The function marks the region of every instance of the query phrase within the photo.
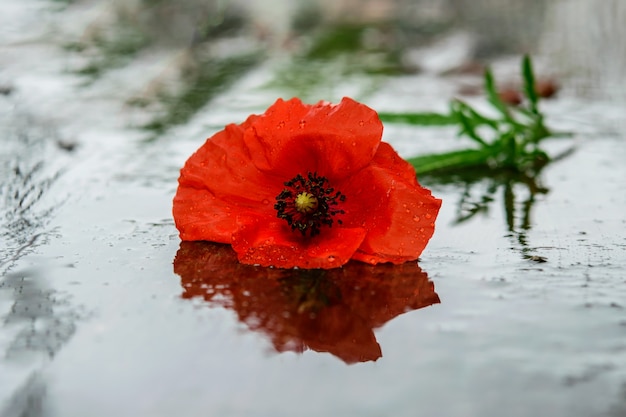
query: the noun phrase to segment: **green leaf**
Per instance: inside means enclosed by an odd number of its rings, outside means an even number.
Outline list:
[[[514,125],[519,125],[512,117],[508,107],[501,99],[496,89],[494,80],[493,75],[490,69],[486,69],[484,74],[485,84],[485,89],[487,96],[488,101],[501,113],[506,121]]]
[[[408,160],[414,167],[418,175],[436,173],[461,171],[476,168],[487,167],[492,153],[490,149],[467,149],[465,150],[453,151],[445,153],[419,156]]]
[[[540,141],[554,134],[544,125],[544,116],[539,112],[537,104],[539,100],[535,88],[535,81],[530,57],[525,56],[521,67],[525,92],[529,105],[521,108],[510,107],[503,102],[498,94],[491,70],[487,69],[484,76],[485,90],[488,102],[501,114],[492,118],[484,116],[463,101],[456,99],[450,102],[450,114],[430,113],[381,113],[380,118],[387,122],[398,122],[424,126],[438,126],[457,125],[460,130],[459,136],[467,137],[480,146],[473,148],[416,157],[408,160],[415,168],[418,175],[438,173],[437,178],[448,175],[492,175],[498,172],[512,172],[533,175],[539,172],[545,165],[553,160],[539,147]],[[493,130],[493,137],[489,142],[483,138],[483,131],[486,127]]]
[[[412,125],[427,126],[449,126],[458,124],[457,118],[453,115],[442,114],[438,113],[398,113],[382,112],[377,114],[382,122],[397,123],[404,123]]]
[[[536,91],[535,81],[531,58],[529,55],[524,55],[522,63],[522,71],[524,82],[524,90],[525,94],[528,99],[530,106],[531,113],[538,114],[538,104],[539,98]]]
[[[474,126],[483,125],[487,125],[497,130],[499,125],[499,121],[484,116],[479,113],[466,103],[457,99],[452,102],[452,106],[458,106],[458,109],[468,114],[471,119],[475,121]]]
[[[472,120],[465,115],[463,111],[463,107],[456,105],[453,101],[452,109],[459,121],[462,127],[462,133],[464,133],[470,138],[484,147],[488,146],[486,142],[478,135],[474,128],[478,123],[472,123]]]

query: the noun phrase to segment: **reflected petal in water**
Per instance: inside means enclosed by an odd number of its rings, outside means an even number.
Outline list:
[[[319,352],[329,352],[349,364],[376,360],[383,355],[373,331],[400,314],[441,302],[432,283],[415,261],[399,265],[383,264],[374,266],[358,262],[350,262],[342,268],[327,270],[290,270],[258,267],[240,264],[235,253],[229,245],[206,242],[182,242],[174,261],[174,270],[181,278],[184,298],[202,297],[211,305],[232,309],[250,329],[267,335],[278,352],[290,351],[299,352],[309,349]]]

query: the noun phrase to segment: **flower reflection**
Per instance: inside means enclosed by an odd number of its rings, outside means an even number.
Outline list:
[[[381,349],[372,331],[400,314],[440,302],[433,284],[414,261],[399,265],[385,264],[374,266],[352,261],[342,268],[327,270],[291,270],[257,267],[238,263],[236,254],[229,245],[206,242],[182,242],[174,261],[174,270],[181,278],[184,298],[201,297],[212,305],[225,307],[235,311],[239,319],[251,329],[267,335],[278,352],[292,351],[299,352],[309,349],[319,352],[329,352],[349,364],[376,360],[382,356]]]

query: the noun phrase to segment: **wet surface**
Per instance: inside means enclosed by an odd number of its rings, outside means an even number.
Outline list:
[[[544,169],[534,181],[495,177],[444,183],[433,178],[422,180],[443,203],[434,236],[419,263],[399,271],[351,265],[333,276],[280,285],[286,271],[247,270],[229,263],[229,251],[213,265],[204,245],[181,245],[170,214],[179,168],[204,139],[227,123],[242,121],[248,114],[261,112],[285,91],[267,85],[282,58],[272,59],[246,73],[187,122],[156,138],[135,127],[148,119],[140,110],[126,106],[122,91],[139,91],[147,59],[111,73],[89,85],[68,70],[68,54],[43,36],[84,11],[53,12],[44,2],[10,1],[2,35],[0,85],[11,86],[10,93],[0,96],[2,119],[0,207],[0,416],[37,416],[304,415],[625,416],[626,412],[626,178],[623,108],[614,102],[576,95],[565,87],[556,100],[544,103],[548,124],[576,135],[549,141],[546,146],[555,155],[574,146],[574,152]],[[427,72],[386,79],[364,80],[349,76],[341,86],[320,88],[330,101],[352,93],[377,110],[441,110],[460,84],[480,78],[443,78]],[[405,157],[459,146],[453,131],[387,124],[384,136]],[[45,23],[26,34],[35,16]],[[511,60],[496,61],[506,74]],[[368,285],[346,285],[364,276]],[[259,287],[254,277],[274,283]]]

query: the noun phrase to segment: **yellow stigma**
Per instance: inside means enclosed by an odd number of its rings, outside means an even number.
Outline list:
[[[298,212],[305,213],[310,213],[318,207],[318,199],[311,194],[307,192],[299,193],[295,199],[295,207]]]

